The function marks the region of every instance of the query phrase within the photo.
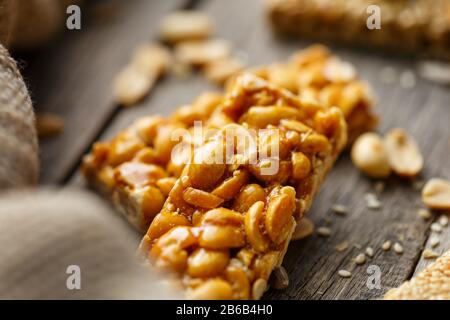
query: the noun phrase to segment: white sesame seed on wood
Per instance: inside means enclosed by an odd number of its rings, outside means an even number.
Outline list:
[[[438,236],[436,235],[432,235],[430,238],[430,244],[433,248],[437,247],[440,243],[440,240]]]
[[[346,270],[342,269],[338,271],[339,276],[343,277],[344,278],[348,278],[352,276],[351,272],[350,272]]]
[[[322,237],[329,237],[331,234],[331,229],[327,227],[319,227],[317,230],[318,235]]]
[[[389,241],[385,241],[382,245],[382,249],[385,251],[386,251],[390,250],[391,246],[391,241],[387,240]]]
[[[366,207],[373,210],[377,210],[381,208],[381,203],[375,194],[371,193],[367,193],[365,196]]]
[[[332,206],[332,210],[335,214],[340,215],[344,215],[348,212],[348,208],[345,206],[340,204],[336,204]]]
[[[365,254],[363,253],[359,253],[361,254],[358,254],[354,260],[357,265],[361,265],[365,263],[366,259]]]
[[[427,220],[431,218],[431,212],[429,210],[421,208],[417,212],[419,216],[420,217],[425,220]]]
[[[434,222],[436,223],[432,223],[430,229],[435,232],[440,233],[442,232],[442,228],[441,224]]]
[[[365,251],[366,255],[371,258],[374,256],[374,251],[372,247],[367,247]]]
[[[422,254],[425,259],[434,259],[440,256],[439,255],[439,254],[431,250],[427,249],[425,249]]]
[[[336,245],[335,248],[336,251],[341,252],[345,251],[349,246],[349,242],[346,240],[344,240],[344,241]]]
[[[442,227],[444,227],[448,226],[449,222],[449,218],[445,215],[444,214],[439,217],[438,222]]]
[[[400,243],[396,242],[393,247],[394,251],[398,254],[402,254],[404,251],[403,247]]]

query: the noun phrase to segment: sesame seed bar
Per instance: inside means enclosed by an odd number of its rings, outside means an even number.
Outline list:
[[[385,300],[450,300],[450,251],[447,251],[433,263],[428,266],[415,277],[410,280],[403,283],[400,287],[389,290],[384,297]]]
[[[288,91],[250,74],[244,74],[237,77],[229,86],[223,102],[213,113],[207,123],[228,122],[194,151],[191,160],[184,168],[171,191],[160,213],[155,217],[141,243],[140,252],[144,258],[163,270],[170,271],[190,299],[259,299],[267,288],[267,282],[273,269],[281,264],[296,224],[309,208],[326,174],[346,144],[347,130],[344,116],[338,107],[327,108],[312,100],[297,97]],[[275,157],[260,157],[275,145],[279,147]],[[256,147],[252,150],[249,138],[256,130]],[[213,159],[229,159],[225,162],[211,161]],[[277,170],[267,171],[273,164]]]
[[[450,2],[446,0],[434,0],[431,5],[429,0],[398,1],[386,0],[279,0],[271,0],[266,2],[268,17],[274,29],[279,33],[321,40],[333,41],[366,47],[385,49],[396,53],[421,54],[440,59],[450,60]],[[374,11],[368,6],[377,5],[380,9],[380,29],[367,28],[368,19]]]

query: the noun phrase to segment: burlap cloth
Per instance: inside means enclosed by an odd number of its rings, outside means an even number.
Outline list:
[[[36,182],[38,173],[38,154],[37,139],[31,102],[27,89],[18,70],[15,62],[9,55],[6,49],[0,45],[0,189],[20,186],[32,184]]]
[[[174,298],[178,296],[169,291],[168,287],[156,280],[156,276],[148,266],[144,267],[138,264],[135,252],[138,241],[137,235],[126,222],[111,212],[110,208],[94,196],[75,190],[56,191],[58,190],[16,191],[0,195],[0,299],[153,299]],[[73,272],[66,273],[73,265],[80,268],[80,289],[73,289]],[[69,288],[66,284],[69,278]]]

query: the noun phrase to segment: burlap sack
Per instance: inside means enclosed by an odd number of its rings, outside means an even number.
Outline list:
[[[38,174],[38,151],[37,138],[31,101],[26,87],[18,70],[15,62],[9,55],[6,49],[0,45],[0,189],[11,187],[17,187],[32,184],[36,182]]]
[[[53,190],[42,190],[36,193],[15,191],[0,196],[0,299],[152,299],[177,298],[176,294],[170,292],[167,286],[157,281],[149,268],[138,265],[135,252],[139,239],[127,223],[113,214],[105,204],[91,195],[74,190],[57,191]],[[80,289],[74,286],[74,276],[80,275]],[[80,273],[74,271],[79,266]]]

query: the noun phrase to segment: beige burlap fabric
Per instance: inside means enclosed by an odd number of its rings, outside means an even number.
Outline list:
[[[0,189],[27,185],[35,183],[37,179],[38,171],[37,138],[31,101],[26,87],[18,70],[15,62],[9,55],[6,49],[0,45]]]
[[[0,196],[0,299],[152,299],[177,298],[176,294],[169,292],[168,287],[155,279],[156,275],[148,268],[138,265],[135,252],[138,241],[137,235],[124,220],[115,216],[105,204],[95,197],[77,190],[42,190],[38,192],[8,192]],[[79,275],[81,289],[74,288],[76,274]],[[79,267],[80,273],[71,269]]]

